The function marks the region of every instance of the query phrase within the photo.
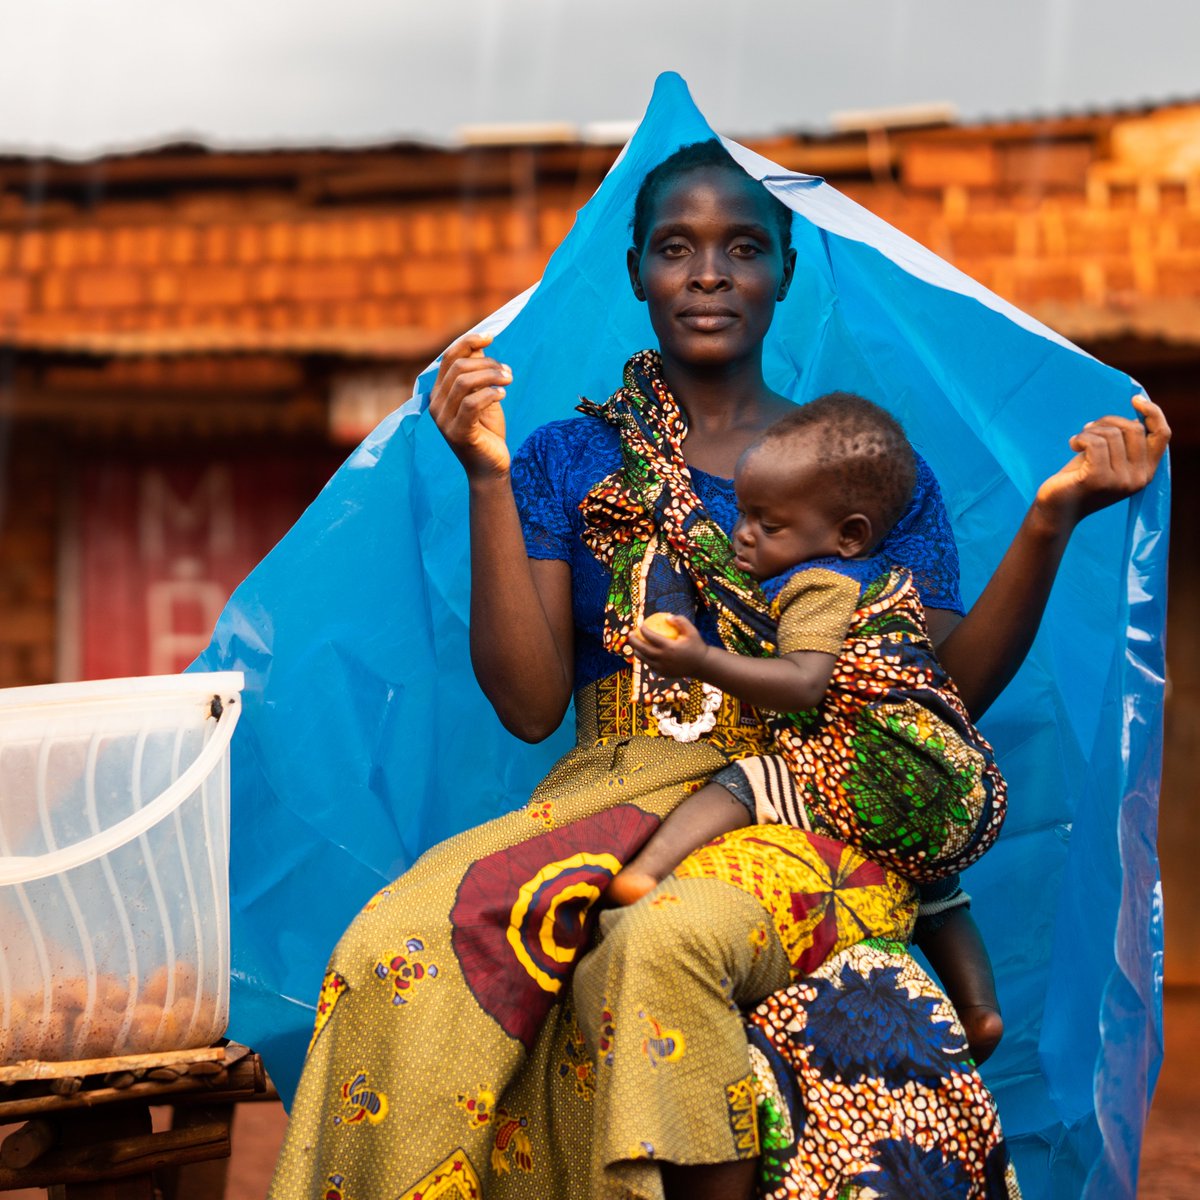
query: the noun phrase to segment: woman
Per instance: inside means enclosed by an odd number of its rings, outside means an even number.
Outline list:
[[[711,551],[734,520],[729,479],[741,450],[788,406],[762,379],[762,340],[794,271],[783,210],[729,160],[706,149],[674,157],[648,177],[639,196],[629,268],[635,295],[647,302],[662,358],[637,356],[603,418],[543,430],[513,463],[504,439],[503,398],[512,373],[484,354],[486,338],[465,337],[446,353],[429,410],[467,473],[471,500],[471,649],[478,680],[507,727],[531,742],[549,735],[575,692],[580,742],[537,791],[527,809],[443,843],[370,903],[335,951],[273,1195],[473,1195],[634,1195],[745,1196],[751,1192],[760,1146],[756,1116],[772,1112],[810,1160],[790,1164],[793,1182],[831,1178],[829,1146],[791,1128],[781,1105],[761,1102],[762,1063],[777,1051],[815,1097],[838,1070],[837,1036],[815,1028],[802,1047],[784,1045],[768,1012],[753,1074],[739,1012],[824,957],[826,976],[792,990],[791,1016],[854,979],[873,985],[887,974],[912,921],[912,890],[877,869],[854,920],[826,943],[731,876],[787,879],[789,900],[820,897],[797,883],[794,862],[819,875],[831,848],[767,839],[688,867],[637,906],[604,916],[600,945],[577,962],[591,933],[590,905],[618,866],[682,796],[728,761],[762,748],[762,728],[732,702],[695,695],[672,719],[702,733],[692,742],[655,735],[622,657],[622,637],[645,604],[628,551],[662,537],[691,570],[696,545]],[[1141,422],[1104,417],[1075,438],[1076,459],[1046,483],[992,582],[965,621],[936,602],[929,621],[948,668],[976,714],[1002,689],[1029,645],[1069,532],[1086,513],[1129,494],[1148,481],[1169,436],[1160,412],[1145,401]],[[844,1164],[829,1194],[879,1171],[925,1171],[948,1194],[1003,1194],[1004,1155],[994,1117],[961,1052],[955,1060],[959,1107],[976,1120],[962,1154],[945,1159],[931,1125],[914,1159],[902,1137],[878,1138],[873,1153]],[[638,525],[632,478],[645,469],[672,474],[653,454],[659,433],[683,464],[654,523]],[[945,517],[930,481],[908,527],[916,545]],[[948,1005],[917,990],[916,1022],[945,1031]],[[842,879],[863,865],[833,848]],[[570,529],[580,499],[589,548]],[[938,591],[936,576],[926,593],[953,603],[956,581]],[[886,1103],[902,1107],[914,1089],[895,1088]],[[917,1084],[940,1094],[928,1062]],[[658,580],[654,554],[640,557]]]

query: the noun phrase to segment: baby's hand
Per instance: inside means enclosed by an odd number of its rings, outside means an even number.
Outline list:
[[[709,649],[692,623],[682,616],[660,612],[652,614],[631,634],[630,643],[636,656],[659,674],[670,677],[695,677]]]

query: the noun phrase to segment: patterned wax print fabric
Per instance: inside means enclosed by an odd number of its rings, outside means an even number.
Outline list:
[[[235,591],[196,667],[246,673],[231,771],[231,1034],[260,1051],[284,1099],[293,1094],[312,1029],[316,987],[334,945],[365,900],[437,843],[521,806],[575,739],[570,721],[540,746],[525,746],[504,729],[474,680],[469,661],[468,484],[426,411],[439,363],[418,375],[412,398],[359,445],[290,532]],[[1021,673],[988,712],[986,725],[1017,803],[995,848],[970,870],[975,913],[993,954],[1008,1032],[985,1070],[1030,1200],[1134,1200],[1140,1135],[1161,1050],[1161,910],[1154,837],[1160,756],[1168,475],[1164,468],[1144,494],[1088,518],[1073,535],[1036,640]],[[964,598],[975,601],[1041,482],[1065,461],[1068,438],[1102,413],[1128,414],[1137,382],[1097,361],[830,187],[726,140],[733,158],[794,212],[795,279],[763,343],[768,383],[798,404],[835,389],[867,394],[895,414],[937,476],[961,555]],[[571,415],[580,395],[608,396],[631,350],[654,342],[645,306],[631,294],[625,262],[634,197],[647,172],[682,146],[715,136],[679,77],[664,75],[635,134],[550,260],[538,284],[479,322],[494,355],[513,369],[506,409],[510,446]],[[608,578],[578,538],[572,560],[580,685],[612,677],[620,665],[600,640]],[[588,417],[562,423],[592,431],[572,442],[575,454],[603,469],[574,473],[560,455],[557,477],[583,483],[572,499],[552,488],[560,516],[549,538],[580,517],[573,504],[621,463],[615,428]],[[693,484],[713,517],[729,484],[693,474]],[[928,604],[937,603],[921,571],[937,554],[895,557],[913,569]]]
[[[997,838],[1006,810],[1006,786],[990,745],[973,725],[955,687],[938,660],[926,628],[923,605],[910,572],[872,558],[820,559],[764,583],[778,626],[779,653],[819,651],[838,655],[824,699],[817,708],[769,720],[797,787],[794,794],[782,793],[777,819],[837,836],[917,883],[931,883],[956,873],[977,860]]]
[[[723,705],[715,738],[685,745],[647,729],[626,671],[578,696],[579,742],[521,810],[443,843],[368,902],[333,954],[322,988],[312,1043],[270,1195],[275,1200],[328,1196],[420,1200],[432,1196],[535,1200],[662,1200],[658,1160],[687,1164],[757,1157],[763,1149],[759,1125],[768,1118],[773,1150],[763,1184],[775,1193],[789,1181],[821,1178],[828,1200],[857,1194],[855,1178],[873,1167],[868,1151],[842,1163],[827,1141],[783,1152],[779,1130],[803,1127],[799,1111],[783,1116],[775,1097],[812,1088],[815,1070],[831,1096],[841,1087],[839,1049],[863,1031],[828,1016],[818,1043],[823,1058],[803,1076],[792,1068],[794,1022],[756,1034],[783,1068],[767,1080],[747,1041],[743,1011],[872,936],[891,949],[883,958],[909,973],[890,1001],[895,1028],[877,1028],[878,1039],[894,1048],[890,1080],[902,1075],[915,1038],[948,1045],[942,1076],[926,1053],[907,1090],[897,1087],[874,1102],[876,1121],[862,1142],[906,1140],[905,1154],[924,1160],[952,1122],[909,1107],[912,1096],[962,1095],[945,1177],[966,1183],[954,1196],[999,1198],[983,1165],[1007,1161],[993,1104],[970,1066],[948,1003],[927,981],[910,994],[911,963],[903,949],[916,911],[912,886],[838,841],[785,826],[752,826],[711,842],[637,905],[595,914],[595,901],[615,872],[677,803],[735,754],[762,752],[762,734],[733,700]],[[848,959],[836,987],[869,988],[873,980]]]
[[[758,1194],[761,1200],[967,1200],[1020,1200],[1020,1188],[988,1092],[971,1064],[955,1012],[935,985],[903,948],[882,939],[866,939],[830,957],[810,977],[768,997],[750,1013],[749,1026],[762,1155]]]

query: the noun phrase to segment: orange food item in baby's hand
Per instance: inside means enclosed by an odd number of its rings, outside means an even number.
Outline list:
[[[642,624],[642,629],[647,629],[654,633],[671,640],[679,640],[681,633],[674,624],[670,615],[665,612],[656,612],[646,617]]]

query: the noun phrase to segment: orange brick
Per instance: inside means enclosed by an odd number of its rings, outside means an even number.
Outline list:
[[[228,262],[232,257],[232,230],[227,224],[211,224],[201,230],[203,252],[202,256],[204,261],[210,264],[220,264]]]
[[[96,228],[83,228],[76,231],[78,256],[80,265],[97,266],[103,266],[109,261],[108,246],[108,240],[103,230]]]
[[[573,209],[556,207],[543,210],[539,215],[539,240],[544,250],[551,250],[564,240],[574,223],[575,213]]]
[[[411,249],[416,255],[434,255],[438,249],[437,223],[433,211],[415,211],[408,215],[408,238]]]
[[[501,307],[518,294],[520,289],[516,291],[502,288],[490,288],[483,293],[482,300],[484,311],[490,313]]]
[[[322,223],[319,236],[320,257],[325,259],[342,260],[350,256],[351,232],[347,223],[336,220],[328,220]]]
[[[133,271],[90,269],[76,273],[74,284],[76,302],[84,309],[97,310],[137,305],[143,301],[143,290],[141,276]]]
[[[1016,222],[1011,218],[998,220],[989,214],[977,220],[968,217],[965,221],[948,224],[948,232],[955,259],[986,257],[999,255],[1010,256],[1014,253],[1016,242]]]
[[[538,279],[544,265],[539,258],[529,254],[517,255],[494,255],[485,260],[483,267],[483,275],[485,287],[490,290],[507,291],[510,296],[522,291]]]
[[[1084,284],[1081,269],[1073,264],[1019,264],[1015,282],[1015,297],[1018,304],[1032,304],[1049,300],[1075,302],[1083,300]]]
[[[37,230],[27,230],[19,233],[17,237],[16,256],[16,263],[20,270],[28,272],[41,270],[46,264],[47,254],[47,238],[44,232]]]
[[[301,301],[329,301],[355,298],[361,294],[361,270],[356,265],[345,263],[298,265],[291,270],[289,294]]]
[[[461,258],[433,259],[410,258],[404,261],[400,268],[400,276],[404,290],[417,296],[426,295],[444,295],[467,292],[478,284],[471,263]]]
[[[178,303],[181,297],[181,285],[179,272],[160,268],[149,275],[148,283],[149,299],[151,303],[157,306],[173,305]]]
[[[267,256],[276,261],[286,261],[292,259],[294,252],[293,246],[295,232],[294,228],[289,222],[275,221],[268,226],[265,233],[265,251]]]
[[[416,324],[417,304],[415,300],[407,298],[398,298],[387,301],[383,306],[385,324],[395,328],[406,328]]]
[[[504,211],[500,216],[499,225],[501,244],[510,250],[525,250],[533,248],[537,243],[536,216],[530,211],[524,211],[518,207]]]
[[[68,307],[70,303],[69,275],[61,270],[44,273],[40,280],[39,295],[39,307],[55,310]]]
[[[323,243],[322,231],[319,222],[307,221],[299,224],[294,231],[294,256],[303,261],[315,261],[321,256]]]
[[[1176,233],[1176,242],[1180,249],[1200,249],[1200,216],[1185,213],[1173,214],[1172,220]]]
[[[240,305],[246,298],[246,277],[243,271],[235,267],[190,267],[181,274],[181,293],[188,303],[198,305]]]
[[[445,298],[433,295],[419,297],[416,307],[416,324],[423,328],[440,334],[450,328],[451,322],[451,316],[450,307]]]
[[[78,231],[71,229],[58,229],[51,234],[49,240],[49,261],[52,266],[62,268],[74,266],[81,261],[81,247]]]
[[[115,264],[121,266],[133,265],[136,261],[135,246],[135,232],[132,228],[124,227],[113,230],[110,239],[110,261]]]
[[[438,222],[439,242],[440,252],[447,255],[459,255],[467,250],[467,228],[465,215],[460,208],[452,208],[440,215]]]
[[[1073,213],[1065,223],[1065,251],[1072,255],[1116,254],[1125,255],[1130,251],[1129,221],[1118,214],[1093,210]]]
[[[387,324],[384,305],[375,301],[360,301],[354,305],[351,325],[366,330],[373,330],[384,328]]]
[[[29,281],[23,277],[15,275],[0,276],[0,311],[8,315],[18,314],[29,308]]]
[[[263,256],[263,232],[261,226],[254,224],[247,224],[237,227],[234,234],[235,250],[235,257],[238,262],[245,263],[258,262]]]
[[[1193,299],[1200,294],[1200,254],[1193,253],[1159,260],[1157,270],[1158,287],[1157,294],[1165,298]]]
[[[395,256],[401,254],[405,250],[406,244],[404,235],[405,229],[405,222],[400,217],[391,217],[378,220],[377,230],[378,248],[380,255]]]
[[[155,266],[163,261],[166,242],[166,230],[160,226],[148,225],[133,229],[133,244],[134,260],[137,264],[145,266]]]
[[[257,301],[274,301],[286,295],[288,276],[284,268],[274,265],[258,267],[251,276],[251,294]]]
[[[169,262],[182,265],[195,261],[199,254],[199,239],[197,229],[190,225],[183,224],[170,227],[167,236],[166,257]]]
[[[391,264],[383,263],[376,263],[367,268],[366,281],[367,290],[371,295],[380,297],[391,296],[403,291],[403,285],[400,267]]]
[[[378,253],[378,222],[370,218],[359,217],[343,223],[344,235],[343,251],[346,257],[362,260],[375,257]]]
[[[489,253],[496,249],[499,243],[499,236],[493,214],[486,212],[478,212],[471,215],[467,220],[468,241],[470,248],[480,253]]]
[[[296,324],[298,328],[308,330],[324,328],[327,320],[324,308],[316,304],[305,304],[295,308]]]

